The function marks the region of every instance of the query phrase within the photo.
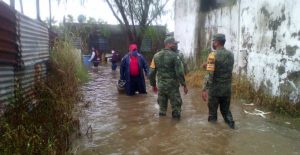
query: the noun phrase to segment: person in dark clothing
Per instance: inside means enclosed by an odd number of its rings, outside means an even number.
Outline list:
[[[121,61],[120,70],[120,79],[126,81],[125,88],[126,94],[129,96],[135,95],[136,91],[138,91],[140,95],[141,94],[146,94],[146,88],[144,74],[148,75],[148,65],[143,56],[143,55],[138,52],[136,44],[131,44],[129,47],[129,53],[124,56]]]
[[[119,56],[118,52],[117,52],[113,50],[112,51],[112,56],[111,60],[112,66],[111,66],[113,71],[115,71],[117,67],[117,63],[119,60]]]
[[[99,64],[101,59],[101,55],[99,51],[94,48],[92,48],[92,55],[90,59],[88,60],[91,62],[92,62],[94,67],[98,67]]]

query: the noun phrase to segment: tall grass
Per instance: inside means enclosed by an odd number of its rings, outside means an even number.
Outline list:
[[[78,127],[78,119],[73,116],[73,110],[75,105],[81,97],[81,95],[78,90],[80,82],[87,80],[86,72],[81,65],[81,60],[75,55],[72,47],[68,39],[63,39],[55,42],[55,45],[51,53],[51,58],[48,65],[49,69],[48,75],[45,81],[36,83],[33,89],[35,101],[27,100],[24,96],[22,90],[17,90],[18,92],[15,99],[7,106],[6,111],[0,119],[0,154],[8,155],[15,154],[65,154],[68,149],[70,142],[69,138],[71,133]]]
[[[247,78],[248,77],[235,75],[234,74],[232,88],[234,97],[243,99],[257,104],[258,105],[263,106],[268,109],[274,112],[295,117],[300,117],[300,110],[295,104],[290,102],[288,95],[283,94],[280,96],[273,96],[261,88],[257,89],[254,88],[253,82],[251,82],[251,79]]]
[[[232,94],[234,98],[238,100],[241,99],[246,100],[246,101],[255,103],[257,105],[262,106],[276,113],[300,118],[300,109],[294,104],[289,101],[287,96],[286,95],[278,96],[280,97],[273,96],[269,94],[262,89],[255,89],[250,79],[244,76],[235,75],[233,76],[232,89]],[[203,79],[206,74],[206,71],[200,69],[189,73],[186,77],[187,82],[190,86],[200,88],[202,88],[203,84]]]

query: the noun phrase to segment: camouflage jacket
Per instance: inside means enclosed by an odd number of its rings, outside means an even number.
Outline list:
[[[177,52],[182,62],[184,70],[184,71],[185,76],[188,72],[188,69],[186,61],[185,61],[183,53],[182,53],[178,50]]]
[[[150,72],[149,77],[151,86],[156,86],[156,75],[157,77],[157,86],[160,91],[167,91],[179,87],[179,84],[184,85],[186,85],[185,81],[183,65],[181,60],[178,54],[168,49],[162,49],[162,50],[155,54],[152,60],[150,67]]]
[[[224,48],[221,48],[216,50],[216,52],[209,53],[207,65],[208,75],[205,77],[203,90],[204,89],[209,91],[209,95],[212,96],[230,96],[231,94],[232,71],[233,70],[234,58],[233,53],[229,51]]]

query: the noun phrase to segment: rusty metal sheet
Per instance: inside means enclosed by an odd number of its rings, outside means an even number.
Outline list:
[[[20,14],[18,14],[19,22],[19,31],[21,50],[21,59],[24,64],[25,68],[27,66],[32,66],[38,63],[41,63],[46,61],[49,60],[49,35],[48,28],[42,23],[40,21],[34,20],[24,15]]]
[[[19,49],[17,42],[17,37],[16,22],[17,20],[15,11],[11,9],[8,5],[3,2],[0,2],[0,51],[0,65],[17,65],[18,61]]]
[[[47,72],[47,68],[45,63],[39,63],[41,64],[37,64],[29,66],[25,66],[23,69],[16,72],[15,73],[16,82],[17,80],[20,87],[24,92],[27,97],[34,97],[32,96],[33,94],[32,89],[36,82],[46,78]]]
[[[11,66],[0,66],[0,107],[1,107],[5,106],[3,105],[8,103],[8,99],[13,96],[14,88],[14,68]]]

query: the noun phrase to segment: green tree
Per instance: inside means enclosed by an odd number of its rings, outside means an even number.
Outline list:
[[[51,27],[51,25],[55,25],[59,21],[55,20],[55,18],[53,17],[50,19],[50,17],[48,17],[43,22],[46,23],[48,25],[48,27]],[[50,24],[52,24],[50,25]]]
[[[96,24],[97,22],[95,18],[91,17],[89,17],[87,21],[88,24]]]
[[[150,24],[159,17],[165,13],[164,9],[169,0],[106,0],[106,1],[115,17],[119,22],[126,33],[128,38],[128,41],[137,43],[138,47],[140,47],[146,31]]]
[[[74,17],[73,16],[69,14],[68,16],[67,14],[67,17],[66,22],[71,23],[75,22],[74,21]]]

